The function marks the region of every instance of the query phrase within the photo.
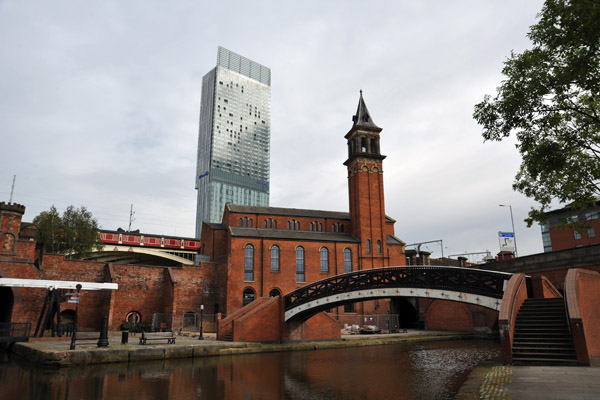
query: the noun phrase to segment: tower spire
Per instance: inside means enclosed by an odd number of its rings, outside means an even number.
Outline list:
[[[352,118],[354,123],[353,127],[356,126],[363,128],[375,128],[381,130],[373,121],[366,106],[362,93],[362,90],[360,90],[360,95],[359,102],[356,113]]]

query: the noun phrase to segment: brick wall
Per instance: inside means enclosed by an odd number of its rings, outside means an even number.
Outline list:
[[[600,310],[598,307],[598,293],[600,293],[600,275],[598,272],[579,269],[571,269],[567,275],[566,282],[566,292],[570,326],[572,331],[575,348],[577,354],[578,362],[582,364],[589,364],[592,357],[600,356]]]

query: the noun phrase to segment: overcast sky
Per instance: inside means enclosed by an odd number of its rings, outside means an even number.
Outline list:
[[[472,252],[499,252],[498,231],[512,231],[510,211],[498,204],[512,204],[519,256],[543,251],[539,225],[528,229],[523,221],[533,202],[511,188],[521,160],[513,140],[484,144],[479,126],[472,120],[473,106],[500,85],[502,65],[512,50],[518,53],[531,46],[526,36],[543,4],[541,0],[439,1],[209,1],[50,1],[0,0],[0,201],[8,202],[14,174],[16,178],[13,201],[26,206],[26,222],[54,204],[62,212],[69,204],[88,207],[104,229],[127,228],[131,203],[136,214],[132,227],[146,233],[194,236],[196,197],[194,185],[202,76],[215,66],[218,45],[272,68],[271,152],[271,206],[348,211],[345,134],[350,129],[361,89],[374,122],[382,128],[381,152],[387,156],[384,162],[386,213],[397,220],[396,235],[408,244],[443,239],[444,255]],[[421,247],[440,255],[441,246],[436,243]]]

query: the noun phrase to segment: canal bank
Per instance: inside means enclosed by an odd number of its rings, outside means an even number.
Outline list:
[[[135,361],[160,360],[227,355],[312,350],[385,345],[418,342],[473,339],[473,334],[463,332],[409,330],[405,333],[362,335],[343,335],[341,339],[276,343],[231,342],[217,341],[212,333],[204,335],[204,340],[199,340],[197,336],[176,336],[176,344],[139,344],[139,337],[130,337],[127,344],[122,344],[120,331],[109,334],[109,347],[99,347],[93,342],[78,342],[75,350],[69,350],[71,338],[45,338],[41,340],[33,338],[31,342],[15,343],[11,351],[31,363],[46,367],[66,367],[110,363],[125,363]]]
[[[472,370],[468,378],[462,385],[454,400],[477,400],[481,399],[492,400],[518,399],[523,400],[535,400],[539,399],[550,400],[578,399],[584,400],[600,399],[600,357],[592,359],[591,366],[524,366],[504,365],[500,362],[484,361]]]

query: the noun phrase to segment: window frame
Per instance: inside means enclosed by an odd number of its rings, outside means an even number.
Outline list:
[[[322,247],[320,250],[320,259],[321,273],[329,273],[329,251],[327,247]]]
[[[244,281],[254,282],[254,246],[248,243],[244,247],[245,254],[244,261],[245,259],[244,268]]]
[[[352,272],[352,253],[351,249],[347,248],[345,248],[343,252],[344,256],[344,273],[347,273]]]
[[[297,246],[295,252],[296,250],[296,282],[302,282],[300,283],[306,282],[305,269],[305,251],[304,247],[301,246]]]
[[[278,245],[273,245],[270,250],[271,250],[271,255],[270,253],[271,261],[271,272],[280,272],[280,249]],[[274,257],[274,252],[276,253],[276,257]]]

